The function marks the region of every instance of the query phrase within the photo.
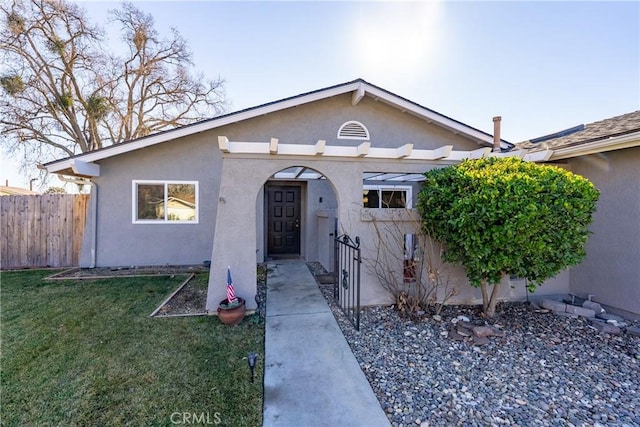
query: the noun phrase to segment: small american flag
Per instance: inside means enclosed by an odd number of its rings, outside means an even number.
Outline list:
[[[234,289],[231,276],[230,266],[228,267],[227,278],[227,303],[230,304],[236,302],[236,298]]]

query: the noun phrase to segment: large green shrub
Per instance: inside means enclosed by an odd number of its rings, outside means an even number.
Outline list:
[[[490,316],[494,314],[499,284],[504,274],[528,278],[530,291],[562,270],[581,261],[585,255],[584,247],[589,235],[588,230],[599,194],[598,190],[585,178],[554,166],[540,165],[515,158],[490,157],[476,160],[467,160],[453,166],[425,172],[426,180],[418,198],[418,207],[426,230],[446,245],[445,261],[462,264],[473,287],[482,287],[484,312]],[[495,285],[490,298],[488,294],[487,285]]]

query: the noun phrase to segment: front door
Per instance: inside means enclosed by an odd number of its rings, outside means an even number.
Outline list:
[[[269,255],[295,254],[296,255],[300,254],[300,198],[301,188],[298,186],[285,186],[271,185],[266,187],[267,207],[268,246],[267,250]]]

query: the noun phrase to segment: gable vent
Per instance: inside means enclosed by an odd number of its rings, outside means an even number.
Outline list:
[[[337,139],[348,139],[365,140],[369,140],[369,133],[366,127],[362,123],[355,121],[348,121],[341,126],[338,131]]]

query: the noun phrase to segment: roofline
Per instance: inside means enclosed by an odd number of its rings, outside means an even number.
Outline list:
[[[50,173],[56,173],[69,170],[75,161],[81,159],[83,163],[89,163],[171,140],[188,136],[270,113],[355,91],[368,95],[376,100],[380,100],[396,107],[456,133],[464,135],[489,146],[493,146],[493,137],[489,134],[415,103],[369,83],[362,79],[357,79],[352,81],[320,89],[230,113],[136,139],[109,146],[93,151],[76,155],[46,163],[42,166]],[[501,139],[501,148],[507,151],[513,149],[514,145]]]
[[[613,136],[600,137],[566,146],[557,148],[553,148],[553,154],[549,160],[558,160],[576,157],[586,155],[640,146],[640,130],[633,131]]]

